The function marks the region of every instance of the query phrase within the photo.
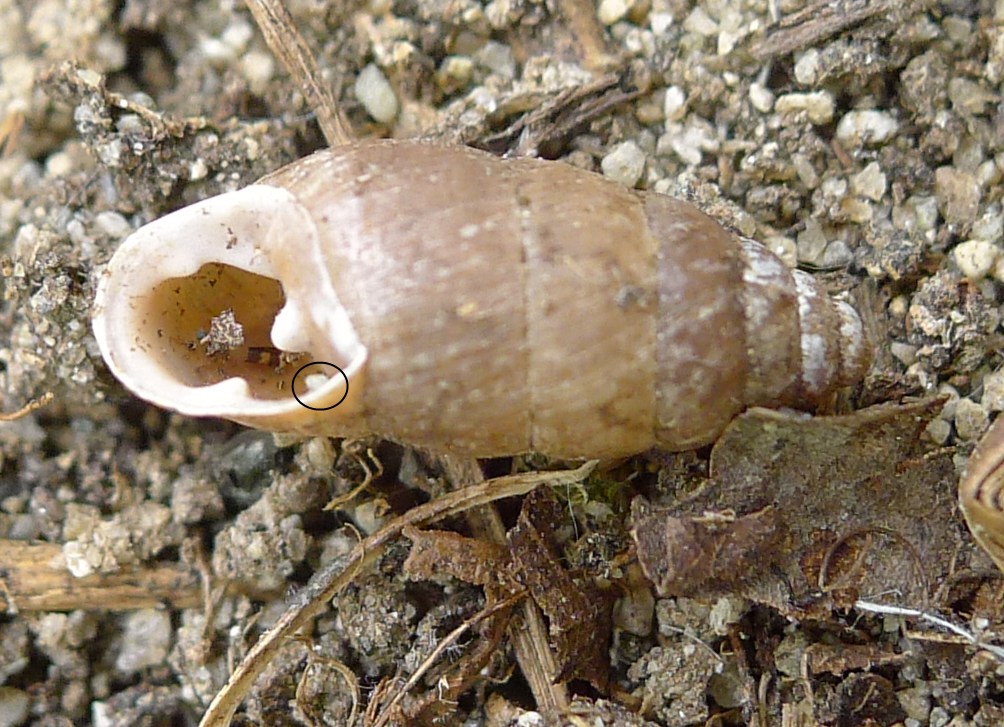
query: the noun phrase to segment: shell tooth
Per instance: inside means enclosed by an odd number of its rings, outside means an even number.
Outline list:
[[[326,432],[338,421],[349,434],[363,426],[358,423],[366,351],[333,290],[323,249],[319,251],[314,223],[293,194],[279,187],[257,184],[185,208],[153,222],[134,232],[112,257],[98,285],[93,318],[95,337],[111,371],[134,393],[151,402],[189,415],[222,417],[275,431]],[[306,404],[297,399],[294,390],[298,368],[315,357],[341,364],[344,375],[309,392]]]
[[[277,348],[288,351],[306,351],[312,349],[309,332],[310,327],[301,310],[293,302],[288,302],[279,312],[276,316],[270,334],[272,342]]]
[[[234,377],[222,381],[216,384],[202,388],[199,394],[208,401],[215,397],[219,397],[221,401],[237,401],[250,396],[250,388],[245,380],[241,378]]]

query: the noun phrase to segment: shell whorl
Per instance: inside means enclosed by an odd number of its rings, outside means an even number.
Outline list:
[[[999,569],[1004,571],[1004,418],[998,416],[971,456],[958,488],[960,508],[975,538],[993,560]]]
[[[741,293],[746,316],[746,334],[749,371],[745,396],[746,403],[767,406],[802,406],[819,404],[837,388],[860,381],[870,364],[871,350],[860,318],[851,306],[842,301],[831,299],[808,272],[790,269],[758,242],[744,237],[740,241],[744,285]],[[792,336],[785,332],[797,330],[800,335]]]
[[[677,450],[711,443],[735,415],[749,405],[811,406],[862,375],[870,353],[851,307],[831,301],[807,274],[790,271],[760,244],[734,236],[686,201],[631,190],[567,165],[525,159],[506,161],[469,149],[382,140],[326,150],[284,168],[249,187],[179,211],[138,230],[114,256],[99,286],[93,327],[112,372],[143,398],[184,413],[225,417],[263,428],[347,437],[370,433],[421,446],[478,456],[497,456],[533,450],[553,455],[598,457],[631,454],[655,446]],[[331,411],[312,412],[281,391],[284,375],[241,364],[244,348],[206,362],[191,342],[222,308],[239,309],[251,345],[293,350],[347,368],[349,399]],[[339,392],[332,386],[308,393],[312,403],[323,403]]]

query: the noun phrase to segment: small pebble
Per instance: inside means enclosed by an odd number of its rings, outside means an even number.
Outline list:
[[[263,95],[267,92],[269,83],[275,74],[275,59],[270,53],[254,50],[249,50],[242,55],[239,63],[241,70],[248,81],[251,91],[256,94]]]
[[[541,713],[533,711],[529,711],[521,714],[516,718],[516,727],[543,727],[547,722]]]
[[[830,93],[823,91],[807,93],[790,93],[779,96],[775,104],[775,110],[778,114],[785,115],[805,112],[808,119],[814,125],[828,124],[832,121],[834,112],[834,99]]]
[[[97,214],[94,221],[97,227],[106,235],[111,238],[116,239],[124,238],[133,232],[133,228],[125,218],[119,213],[110,211],[106,211]]]
[[[355,82],[355,95],[371,117],[379,123],[389,123],[395,119],[399,110],[399,104],[393,89],[387,79],[382,72],[376,65],[371,63],[361,70]]]
[[[990,241],[996,241],[1004,237],[1004,214],[988,212],[982,216],[973,224],[971,232],[973,238]]]
[[[938,416],[946,421],[954,420],[957,404],[962,399],[957,389],[949,384],[941,384],[937,390],[937,395],[948,398]]]
[[[189,181],[198,181],[205,178],[208,174],[209,169],[204,160],[200,159],[195,159],[189,166]]]
[[[17,688],[6,686],[0,686],[0,727],[18,727],[26,723],[29,713],[30,702],[28,693]]]
[[[990,411],[1004,411],[1004,369],[1000,369],[985,376],[983,380],[983,392],[981,400],[981,405],[986,409]]]
[[[975,220],[982,194],[979,184],[973,175],[948,166],[942,166],[935,171],[935,195],[940,210],[946,222],[953,224],[968,224]]]
[[[601,0],[597,12],[598,19],[605,25],[612,25],[625,17],[631,8],[631,4],[630,0]]]
[[[437,72],[437,81],[441,87],[449,92],[466,87],[470,82],[473,76],[474,66],[473,60],[469,56],[451,55],[443,59]]]
[[[512,50],[508,45],[494,41],[487,41],[475,54],[475,59],[483,66],[505,79],[511,79],[515,77],[516,65]]]
[[[967,398],[961,398],[957,404],[955,414],[955,428],[959,438],[964,441],[972,441],[978,439],[987,429],[989,425],[988,412],[979,404]]]
[[[893,341],[890,345],[890,351],[892,355],[906,366],[912,365],[916,360],[917,346],[899,341]]]
[[[880,166],[877,162],[871,162],[861,171],[850,178],[850,188],[853,193],[877,202],[881,200],[887,190],[887,179]]]
[[[829,242],[826,237],[820,224],[816,220],[810,219],[805,222],[805,229],[797,235],[797,256],[800,263],[821,266],[823,257]]]
[[[698,35],[708,37],[717,35],[719,31],[719,26],[707,13],[702,7],[698,5],[691,12],[683,22],[683,28],[688,32]]]
[[[949,440],[951,433],[951,424],[945,420],[939,419],[935,419],[930,422],[926,428],[927,435],[934,444],[941,445],[945,445]]]
[[[931,709],[929,727],[945,727],[951,719],[951,717],[947,711],[943,707],[937,706]]]
[[[649,23],[652,31],[656,36],[663,35],[673,25],[673,15],[670,13],[651,12],[649,16]]]
[[[782,260],[788,267],[793,268],[797,265],[797,246],[796,241],[789,237],[779,236],[772,236],[765,239],[764,243],[770,251]]]
[[[963,275],[972,280],[979,280],[985,277],[991,270],[1000,257],[1000,251],[998,247],[986,240],[968,240],[957,245],[952,252],[954,261]]]
[[[124,631],[121,650],[115,660],[116,669],[127,676],[148,667],[163,665],[170,649],[172,631],[170,614],[167,610],[151,609],[141,609],[128,613],[124,618]]]
[[[663,107],[665,120],[668,122],[673,122],[681,120],[686,112],[686,96],[683,90],[678,86],[673,86],[667,87]]]
[[[948,88],[948,95],[954,111],[968,115],[980,115],[985,113],[987,105],[995,100],[995,95],[978,83],[972,80],[963,78],[954,78],[949,81]]]
[[[679,124],[673,124],[667,123],[667,132],[659,137],[657,144],[657,153],[664,156],[670,151],[686,164],[694,166],[700,164],[705,148],[714,146],[713,141],[699,125],[689,125],[685,127]]]
[[[847,267],[853,259],[853,254],[846,242],[838,239],[831,242],[827,245],[821,260],[821,267],[824,269],[837,269]]]
[[[800,56],[795,64],[794,71],[795,77],[799,84],[809,87],[815,85],[820,72],[820,54],[818,50],[814,49],[810,49]]]
[[[892,115],[885,111],[871,110],[852,110],[844,115],[839,122],[836,131],[836,138],[849,147],[853,148],[884,143],[894,136],[898,129],[898,123]]]
[[[760,83],[755,82],[750,86],[749,93],[749,97],[752,104],[756,109],[762,113],[769,113],[772,109],[774,105],[775,99],[774,95],[767,87]]]
[[[601,161],[601,168],[604,176],[621,183],[628,187],[634,187],[640,179],[644,170],[646,158],[641,149],[632,140],[616,144]]]

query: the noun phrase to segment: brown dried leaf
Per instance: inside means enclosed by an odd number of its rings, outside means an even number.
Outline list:
[[[926,606],[930,584],[942,581],[959,559],[963,537],[955,506],[955,474],[950,452],[925,445],[924,429],[942,406],[940,398],[901,405],[880,405],[845,416],[811,418],[754,408],[734,421],[715,445],[711,461],[711,481],[659,518],[640,505],[635,507],[633,532],[641,564],[661,594],[704,596],[735,592],[796,617],[820,615],[835,606],[848,606],[861,595],[897,592],[905,604]],[[708,513],[736,513],[733,520],[707,527]]]
[[[450,531],[422,530],[412,527],[403,528],[403,534],[414,542],[403,567],[405,574],[414,580],[435,580],[447,575],[471,584],[487,587],[492,596],[512,593],[520,587],[507,576],[510,565],[510,556],[503,547],[487,541],[469,538]]]
[[[549,492],[541,490],[525,498],[518,523],[508,534],[513,559],[519,577],[548,619],[558,670],[553,681],[560,682],[577,679],[585,680],[604,693],[609,685],[609,652],[612,629],[612,611],[613,599],[609,593],[599,590],[590,579],[574,579],[556,557],[553,543],[555,528],[567,517],[560,505]]]
[[[720,587],[726,589],[737,580],[745,580],[745,574],[736,571],[737,563],[760,563],[763,568],[771,566],[784,549],[783,523],[779,522],[775,508],[767,507],[746,516],[738,517],[731,513],[693,517],[670,517],[654,511],[641,497],[632,502],[632,532],[644,570],[655,584],[660,595],[672,597],[692,593],[695,589]]]

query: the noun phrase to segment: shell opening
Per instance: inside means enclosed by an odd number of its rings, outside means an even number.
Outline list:
[[[247,395],[257,400],[284,400],[290,398],[290,382],[298,367],[317,358],[308,348],[309,341],[300,328],[296,340],[287,332],[304,324],[294,307],[286,307],[285,294],[279,281],[225,264],[211,263],[202,266],[191,276],[168,279],[156,286],[142,302],[147,308],[145,316],[160,345],[147,346],[147,352],[164,369],[172,371],[181,384],[192,387],[210,386],[232,378],[242,379],[247,384]],[[279,329],[281,335],[273,336],[273,328]]]
[[[305,403],[320,409],[342,399],[349,382],[361,372],[367,353],[333,290],[308,216],[288,191],[264,185],[254,185],[186,208],[146,225],[126,240],[113,257],[97,291],[93,321],[97,342],[112,372],[137,395],[152,402],[189,415],[223,417],[277,429],[301,429]],[[346,377],[338,376],[333,367],[312,368],[307,375],[293,377],[301,367],[313,361],[324,361],[342,368]],[[328,381],[320,381],[317,372],[329,370]]]

